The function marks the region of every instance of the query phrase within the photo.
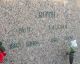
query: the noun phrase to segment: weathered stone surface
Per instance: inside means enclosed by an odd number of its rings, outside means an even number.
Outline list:
[[[5,64],[9,63],[20,64],[69,64],[69,59],[67,55],[66,54],[68,50],[68,41],[69,43],[71,39],[76,39],[78,44],[78,49],[76,53],[75,52],[75,56],[74,63],[72,64],[79,64],[80,62],[80,46],[79,48],[80,42],[79,44],[80,40],[80,9],[79,0],[0,0],[0,39],[5,47],[6,48],[7,56],[5,60]]]

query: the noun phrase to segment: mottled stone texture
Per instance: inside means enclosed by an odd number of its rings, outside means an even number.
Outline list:
[[[68,43],[69,43],[71,39],[76,39],[78,44],[78,48],[76,53],[75,54],[74,63],[72,64],[79,64],[80,62],[80,46],[79,48],[80,42],[80,17],[79,0],[75,1],[75,0],[40,0],[0,0],[0,39],[5,47],[6,48],[7,56],[5,59],[5,64],[69,64],[69,59],[67,55],[66,54],[68,50]]]

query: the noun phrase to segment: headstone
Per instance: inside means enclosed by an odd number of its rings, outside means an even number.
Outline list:
[[[79,43],[80,39],[80,11],[79,7],[80,8],[78,0],[0,0],[0,29],[0,40],[3,41],[5,47],[8,54],[6,63],[19,64],[69,64],[69,59],[67,55],[66,54],[68,50],[68,45],[66,44],[70,41],[70,37],[72,37],[76,40],[78,41],[78,45],[80,45]],[[78,49],[78,53],[77,51],[75,58],[74,63],[79,64],[80,62],[79,63],[80,56],[80,52],[79,54],[80,49]]]

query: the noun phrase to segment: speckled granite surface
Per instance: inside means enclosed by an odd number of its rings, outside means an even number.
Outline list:
[[[67,43],[69,42],[70,38],[76,39],[78,44],[78,49],[76,53],[75,52],[75,56],[74,63],[72,64],[79,64],[80,62],[80,46],[79,48],[80,42],[80,8],[79,10],[80,6],[79,7],[80,1],[78,0],[59,0],[0,0],[0,39],[5,47],[6,48],[7,56],[5,60],[5,64],[69,64],[68,57],[67,55],[66,57],[66,52],[68,51],[68,47]]]

